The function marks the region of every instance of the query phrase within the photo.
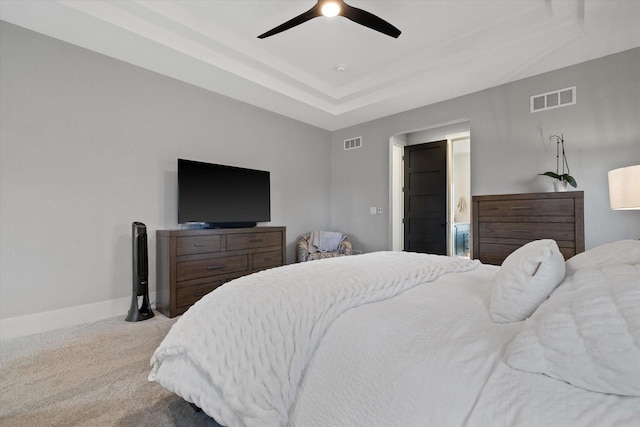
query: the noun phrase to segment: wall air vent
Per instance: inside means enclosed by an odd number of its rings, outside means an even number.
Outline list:
[[[531,113],[572,105],[576,104],[576,86],[542,94],[531,96],[530,103]]]
[[[357,137],[345,140],[344,141],[344,150],[350,150],[354,149],[361,148],[362,144],[362,137]]]

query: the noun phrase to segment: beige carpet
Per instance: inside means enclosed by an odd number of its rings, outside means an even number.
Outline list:
[[[202,426],[219,426],[203,412],[195,412],[191,406],[179,397],[168,392],[156,383],[148,382],[149,362],[154,351],[175,321],[156,312],[156,317],[145,321],[130,323],[118,318],[48,333],[2,341],[0,347],[0,426]]]

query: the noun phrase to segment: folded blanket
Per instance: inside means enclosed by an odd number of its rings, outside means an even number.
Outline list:
[[[432,281],[447,273],[469,271],[478,265],[477,261],[432,255],[401,252],[378,252],[352,257],[339,257],[311,263],[294,264],[268,270],[240,278],[226,284],[206,296],[189,309],[174,326],[153,355],[149,380],[156,381],[169,390],[196,404],[220,423],[229,427],[244,426],[286,426],[288,419],[288,412],[295,400],[303,372],[328,327],[344,312],[361,305],[391,298],[414,286]],[[162,365],[177,360],[186,361],[202,374],[198,381],[208,383],[207,390],[216,390],[216,394],[199,392],[193,382],[185,385],[183,377],[163,375]]]
[[[341,232],[319,231],[314,231],[310,233],[309,243],[310,241],[309,249],[310,253],[321,252],[331,252],[339,250],[340,244],[347,238]]]

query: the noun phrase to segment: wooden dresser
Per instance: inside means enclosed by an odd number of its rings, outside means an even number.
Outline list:
[[[265,269],[283,265],[286,259],[285,247],[286,241],[286,227],[256,227],[252,228],[181,230],[156,230],[157,247],[156,308],[168,317],[173,317],[181,314],[202,297],[224,283],[236,278]]]
[[[505,258],[518,248],[531,241],[541,239],[552,239],[556,241],[565,259],[584,251],[584,195],[582,191],[572,192],[538,193],[472,196],[472,257],[486,264],[501,265]]]

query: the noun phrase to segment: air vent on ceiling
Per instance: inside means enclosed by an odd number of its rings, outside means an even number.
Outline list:
[[[359,148],[361,148],[362,144],[362,137],[357,137],[345,140],[344,141],[344,150],[349,150]]]
[[[576,104],[576,86],[542,94],[531,96],[530,103],[531,113],[562,107],[570,105]]]

